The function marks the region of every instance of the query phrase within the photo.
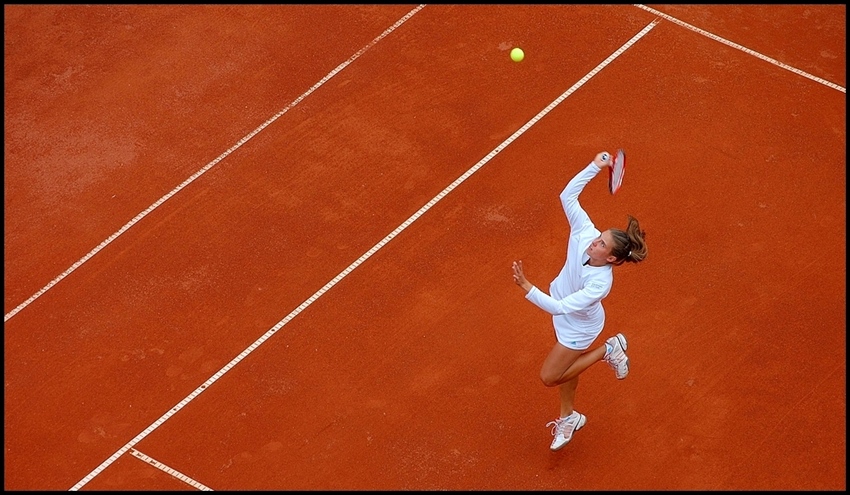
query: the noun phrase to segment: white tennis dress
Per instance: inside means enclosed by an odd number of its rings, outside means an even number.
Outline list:
[[[601,302],[610,292],[613,282],[613,268],[610,264],[600,267],[582,265],[590,258],[586,251],[592,241],[601,234],[579,204],[578,197],[585,185],[602,170],[592,162],[570,181],[560,195],[560,199],[570,225],[570,232],[565,265],[549,286],[550,294],[546,294],[535,286],[525,295],[527,299],[545,311],[553,315],[553,324],[558,342],[566,347],[576,350],[586,350],[602,331],[605,319],[605,313]]]

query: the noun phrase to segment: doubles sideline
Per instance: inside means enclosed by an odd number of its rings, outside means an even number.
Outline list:
[[[233,146],[203,167],[132,219],[66,270],[29,298],[4,316],[4,323],[31,303],[99,252],[118,237],[162,204],[209,170],[291,109],[342,70],[362,55],[374,45],[408,20],[426,5],[420,4],[345,61],[340,64],[318,82],[280,111],[240,140]]]

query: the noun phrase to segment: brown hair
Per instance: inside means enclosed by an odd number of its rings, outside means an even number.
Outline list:
[[[643,261],[647,255],[647,248],[645,239],[646,235],[644,231],[640,229],[638,221],[630,215],[628,215],[628,224],[625,231],[620,229],[612,228],[610,230],[614,240],[610,254],[618,258],[611,264],[620,265],[625,262],[637,263]]]

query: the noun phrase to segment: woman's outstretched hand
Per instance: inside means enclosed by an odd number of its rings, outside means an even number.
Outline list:
[[[512,265],[513,275],[514,282],[519,286],[526,292],[530,291],[533,286],[526,278],[524,274],[522,262],[521,260],[517,261],[514,261]]]
[[[613,157],[606,150],[597,154],[593,162],[601,169],[613,165]]]

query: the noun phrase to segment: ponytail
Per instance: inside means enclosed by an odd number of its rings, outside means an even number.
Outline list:
[[[610,229],[614,240],[612,248],[611,254],[617,258],[613,265],[619,265],[625,262],[638,263],[644,260],[647,255],[647,248],[645,239],[646,235],[644,231],[640,229],[639,221],[628,214],[628,223],[625,231],[620,229]]]

